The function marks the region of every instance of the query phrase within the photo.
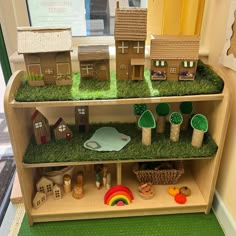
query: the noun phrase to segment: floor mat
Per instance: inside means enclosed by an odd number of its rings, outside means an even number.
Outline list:
[[[24,217],[18,236],[48,236],[55,235],[59,236],[61,235],[72,236],[76,235],[87,236],[98,236],[96,235],[106,236],[110,235],[114,236],[122,235],[149,236],[153,235],[158,236],[197,236],[201,235],[202,236],[212,235],[217,236],[225,236],[213,212],[207,215],[203,213],[184,214],[153,216],[134,217],[90,220],[70,221],[58,222],[36,223],[31,228],[28,224],[26,216]]]

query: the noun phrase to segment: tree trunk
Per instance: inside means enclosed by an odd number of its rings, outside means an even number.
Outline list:
[[[183,121],[181,125],[181,130],[183,130],[184,131],[188,129],[190,117],[190,114],[182,114],[183,118]]]
[[[179,141],[180,126],[180,124],[171,124],[170,137],[171,140],[175,142]]]
[[[204,131],[196,129],[194,129],[193,132],[192,139],[192,143],[191,141],[192,146],[197,147],[195,148],[200,148],[202,145],[203,140],[204,136]]]
[[[151,145],[151,128],[142,128],[142,143],[147,146],[150,145]]]
[[[156,132],[159,133],[164,133],[165,131],[166,117],[164,116],[158,116],[157,119],[157,123]]]

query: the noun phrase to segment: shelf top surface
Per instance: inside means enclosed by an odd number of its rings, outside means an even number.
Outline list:
[[[21,74],[21,78],[17,78],[17,86],[12,86],[15,91],[11,91],[12,96],[9,100],[10,105],[14,107],[37,107],[41,106],[48,107],[57,107],[83,105],[110,105],[144,103],[176,102],[181,101],[201,101],[222,100],[224,96],[223,93],[224,83],[223,79],[216,74],[211,68],[201,62],[199,62],[198,68],[195,80],[191,81],[175,81],[171,80],[161,81],[156,81],[150,80],[150,73],[147,69],[144,74],[144,80],[140,81],[122,80],[116,80],[116,76],[115,73],[111,72],[110,80],[103,80],[85,79],[81,80],[78,73],[73,76],[73,86],[64,86],[48,85],[40,87],[35,87],[29,86],[26,77],[24,73]]]

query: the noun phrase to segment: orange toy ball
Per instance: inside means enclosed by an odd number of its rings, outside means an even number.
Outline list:
[[[174,186],[168,188],[168,192],[171,196],[175,197],[175,195],[179,193],[179,188],[178,188]]]
[[[185,204],[187,200],[186,196],[183,194],[179,193],[175,195],[175,201],[180,204]]]

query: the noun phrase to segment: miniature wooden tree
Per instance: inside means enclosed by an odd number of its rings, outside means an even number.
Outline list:
[[[170,111],[170,107],[168,103],[161,103],[156,106],[156,112],[158,116],[157,119],[157,127],[156,129],[157,133],[164,133],[165,129],[166,120],[166,116],[168,115]]]
[[[142,127],[142,143],[145,145],[150,145],[151,143],[151,129],[156,127],[156,123],[152,113],[150,110],[146,110],[140,117],[138,123],[138,125],[141,129]]]
[[[134,104],[134,108],[133,106],[134,110],[134,115],[135,113],[137,124],[140,117],[143,113],[143,112],[147,110],[147,105],[145,104]]]
[[[180,105],[180,111],[183,117],[183,121],[181,125],[181,130],[187,130],[189,125],[189,121],[193,110],[193,106],[192,102],[181,102]]]
[[[175,142],[177,142],[179,139],[180,128],[182,121],[183,123],[183,119],[182,115],[178,112],[173,112],[170,116],[169,120],[171,124],[170,137],[171,140]]]
[[[204,137],[204,133],[207,132],[208,128],[208,123],[207,119],[204,115],[200,114],[196,114],[191,120],[191,125],[194,130],[193,131],[192,140],[191,145],[198,148],[202,146],[202,142]]]

